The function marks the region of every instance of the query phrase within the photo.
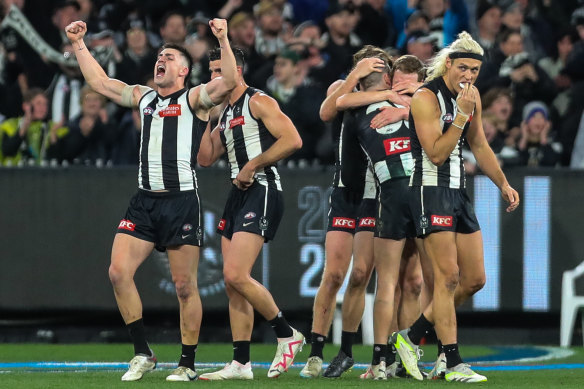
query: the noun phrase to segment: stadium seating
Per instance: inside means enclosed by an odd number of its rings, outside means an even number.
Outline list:
[[[571,345],[576,317],[579,309],[584,308],[584,296],[580,296],[576,295],[575,282],[576,279],[584,275],[584,261],[575,268],[564,272],[562,280],[561,322],[560,335],[560,345],[563,347],[568,347]],[[584,313],[582,316],[582,330],[584,334]]]

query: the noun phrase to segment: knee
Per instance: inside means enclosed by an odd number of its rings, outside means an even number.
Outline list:
[[[483,275],[475,277],[471,279],[463,279],[461,282],[461,286],[463,289],[465,294],[472,296],[483,288],[486,282],[486,278],[484,274]]]
[[[109,267],[108,272],[110,280],[113,286],[115,287],[119,285],[129,278],[129,275],[123,268],[112,263]]]
[[[349,281],[349,286],[350,288],[359,289],[363,289],[366,287],[369,280],[368,274],[366,270],[359,268],[353,268]]]
[[[421,294],[423,283],[423,279],[421,275],[417,275],[419,276],[407,277],[405,278],[403,286],[403,293],[412,296],[416,298]]]
[[[174,281],[176,293],[179,300],[186,300],[194,294],[192,293],[196,290],[196,286],[188,277],[178,277],[172,280]]]
[[[339,290],[343,283],[344,282],[345,274],[344,272],[337,270],[333,271],[325,271],[325,274],[323,275],[322,284],[327,290],[330,290],[335,292]]]
[[[448,292],[454,293],[454,292],[456,288],[459,284],[460,279],[459,274],[457,268],[456,272],[452,272],[445,274],[443,274],[441,278],[442,282],[437,285],[443,284],[441,286],[445,288]]]
[[[223,274],[224,276],[225,286],[237,291],[240,290],[241,286],[245,281],[245,277],[238,272],[234,269],[228,268],[224,268]]]

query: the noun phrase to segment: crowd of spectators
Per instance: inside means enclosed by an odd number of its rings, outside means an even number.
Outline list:
[[[86,86],[77,66],[69,61],[53,61],[16,26],[5,22],[17,8],[51,49],[62,54],[72,50],[64,33],[64,27],[74,20],[85,20],[88,26],[86,43],[109,75],[131,84],[151,85],[157,47],[166,42],[183,44],[194,58],[191,81],[194,85],[209,80],[207,51],[216,45],[208,25],[210,17],[227,18],[231,43],[246,53],[245,77],[250,85],[262,89],[277,100],[283,111],[292,119],[303,139],[304,148],[290,159],[293,165],[324,165],[333,163],[333,142],[330,125],[321,121],[318,112],[329,85],[337,79],[345,77],[352,65],[352,55],[366,43],[382,47],[394,58],[406,53],[415,55],[425,63],[441,48],[451,43],[462,30],[469,31],[485,50],[485,58],[476,85],[481,93],[484,112],[482,120],[487,138],[503,166],[570,166],[584,169],[584,0],[222,0],[58,0],[3,0],[0,59],[0,166],[79,164],[96,166],[138,164],[140,117],[137,111],[122,108],[104,99]],[[477,170],[470,152],[466,167],[470,173]]]

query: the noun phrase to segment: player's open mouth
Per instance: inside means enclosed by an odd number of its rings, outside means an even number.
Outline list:
[[[157,77],[161,77],[165,75],[165,67],[162,65],[158,65],[156,69],[156,75]]]

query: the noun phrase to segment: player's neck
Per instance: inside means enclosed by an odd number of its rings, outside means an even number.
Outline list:
[[[158,87],[157,91],[160,96],[168,96],[184,88],[184,86],[180,86],[180,85],[175,84],[167,87],[163,87],[159,86]]]
[[[450,91],[451,93],[456,94],[454,86],[452,85],[450,80],[448,76],[449,75],[446,75],[442,76],[443,80],[444,80],[445,84]]]
[[[229,104],[232,104],[236,102],[243,94],[247,90],[248,86],[245,82],[245,81],[241,80],[236,87],[231,93],[229,99]]]

